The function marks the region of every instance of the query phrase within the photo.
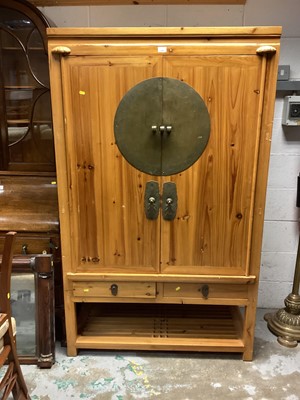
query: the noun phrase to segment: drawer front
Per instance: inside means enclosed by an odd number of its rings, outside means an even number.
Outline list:
[[[174,283],[165,283],[163,286],[163,297],[173,298],[206,299],[248,299],[248,285],[228,284],[212,284],[190,283],[186,284]]]
[[[52,243],[50,238],[46,237],[22,236],[18,234],[16,237],[14,252],[15,255],[20,254],[32,254],[51,253],[56,244]],[[0,253],[4,252],[3,251],[4,241],[5,236],[0,236]]]
[[[85,297],[126,298],[156,298],[156,283],[150,282],[114,282],[73,282],[73,295],[76,297]]]

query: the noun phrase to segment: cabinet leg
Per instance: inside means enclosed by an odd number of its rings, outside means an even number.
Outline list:
[[[253,348],[248,348],[250,349],[246,349],[243,354],[243,361],[252,361],[253,359]]]
[[[77,356],[78,352],[76,347],[72,345],[69,345],[68,343],[67,348],[67,354],[69,357],[73,357]]]
[[[66,328],[67,350],[67,355],[72,357],[77,355],[77,350],[76,345],[75,345],[78,333],[77,321],[76,310],[76,304],[71,300],[70,296],[71,296],[69,291],[65,289],[65,324]]]
[[[243,337],[245,348],[245,350],[243,354],[243,360],[246,361],[252,361],[253,357],[254,335],[255,331],[256,315],[256,304],[255,297],[253,294],[253,298],[250,297],[250,303],[249,305],[245,307],[244,326],[243,333]],[[255,288],[253,288],[253,291],[255,291]]]

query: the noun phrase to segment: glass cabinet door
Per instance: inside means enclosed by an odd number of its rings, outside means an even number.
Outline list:
[[[0,98],[1,126],[1,145],[0,170],[39,172],[49,172],[55,170],[54,149],[51,116],[48,63],[48,57],[46,52],[44,36],[46,31],[41,32],[30,18],[21,12],[7,7],[2,7],[0,1],[0,84],[2,88]]]
[[[33,357],[37,355],[36,332],[36,286],[34,273],[12,273],[11,301],[12,315],[15,317],[17,326],[17,347],[18,355],[21,356]]]

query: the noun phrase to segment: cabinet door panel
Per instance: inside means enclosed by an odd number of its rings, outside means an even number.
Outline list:
[[[161,74],[161,63],[158,58],[142,57],[123,58],[91,57],[69,57],[62,61],[64,107],[66,119],[66,137],[68,152],[67,156],[70,210],[73,257],[72,265],[77,271],[118,272],[155,272],[159,269],[160,245],[160,219],[147,221],[144,211],[144,195],[145,185],[152,177],[142,173],[130,165],[120,153],[115,143],[114,130],[114,117],[120,101],[126,92],[140,81]]]
[[[257,56],[211,56],[207,57],[166,57],[164,61],[165,76],[177,78],[191,85],[200,95],[208,107],[211,123],[210,139],[204,152],[194,165],[182,173],[163,179],[173,181],[177,184],[178,203],[177,218],[173,221],[162,221],[162,273],[204,273],[217,274],[222,269],[222,274],[248,274],[255,181],[260,128],[260,119],[263,91],[264,71],[262,59]]]

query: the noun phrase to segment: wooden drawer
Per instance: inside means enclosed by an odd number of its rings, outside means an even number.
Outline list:
[[[58,238],[51,238],[48,236],[39,235],[38,237],[33,235],[20,234],[18,233],[15,243],[14,252],[15,255],[20,254],[41,254],[52,253],[55,247],[59,246],[58,242]],[[4,239],[4,235],[0,235],[0,253],[4,252],[3,251]]]
[[[165,283],[163,286],[163,297],[173,298],[206,299],[248,299],[248,285],[232,284],[212,284],[190,283],[185,284],[175,283]]]
[[[156,283],[152,282],[114,282],[73,282],[73,293],[75,297],[85,297],[126,298],[156,298]]]

